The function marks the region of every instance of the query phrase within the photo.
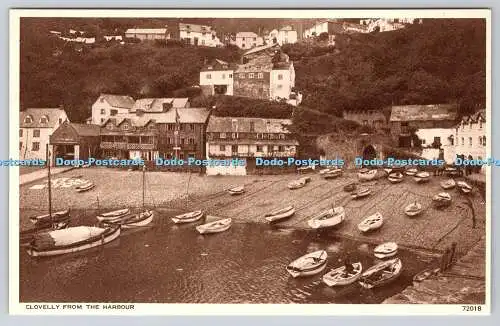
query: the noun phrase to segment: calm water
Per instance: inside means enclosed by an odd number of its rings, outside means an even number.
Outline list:
[[[375,246],[304,231],[282,230],[259,224],[233,224],[232,228],[224,233],[203,236],[194,231],[194,224],[177,226],[170,223],[124,235],[103,248],[64,256],[32,259],[22,249],[20,259],[20,301],[25,302],[88,302],[221,303],[377,303],[399,292],[411,283],[413,275],[432,264],[431,258],[400,250],[399,256],[402,260],[404,271],[397,281],[382,288],[371,290],[363,290],[357,284],[338,289],[329,288],[320,281],[323,274],[330,268],[340,266],[346,256],[363,263],[363,267],[367,268],[377,262],[372,253]],[[292,279],[285,270],[286,265],[304,253],[325,248],[329,255],[327,270],[315,276],[301,279]]]

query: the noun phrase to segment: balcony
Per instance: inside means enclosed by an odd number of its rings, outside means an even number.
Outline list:
[[[155,144],[136,143],[116,142],[101,142],[100,144],[100,148],[103,149],[125,150],[154,150],[155,148]]]

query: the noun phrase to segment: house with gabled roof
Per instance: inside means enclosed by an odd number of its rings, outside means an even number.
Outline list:
[[[50,137],[50,147],[53,154],[51,158],[51,164],[54,165],[56,158],[75,160],[86,160],[90,158],[98,158],[100,151],[100,127],[96,125],[88,124],[71,123],[66,121],[57,128]]]
[[[297,42],[298,40],[298,36],[297,31],[294,30],[292,26],[287,25],[287,26],[280,27],[282,28],[272,30],[266,38],[268,44],[272,44],[277,43],[280,45],[287,44],[292,44]]]
[[[103,123],[110,117],[113,117],[122,114],[128,113],[133,107],[135,103],[134,99],[130,96],[126,95],[101,94],[97,99],[92,106],[92,110],[91,123],[94,124],[99,125]]]
[[[234,44],[240,48],[241,49],[250,49],[254,47],[263,45],[264,41],[262,37],[253,32],[238,32],[237,34],[236,32]]]
[[[69,121],[66,112],[61,108],[29,108],[20,112],[20,122],[19,137],[20,159],[37,159],[46,160],[46,146],[49,144],[50,136],[60,125],[66,121]]]
[[[470,115],[462,117],[459,123],[455,127],[454,133],[455,145],[455,155],[465,159],[484,160],[488,158],[487,149],[487,141],[492,141],[487,139],[486,110],[482,109]],[[486,168],[481,168],[480,170],[483,174]]]
[[[215,30],[211,26],[205,25],[186,23],[178,23],[178,38],[184,42],[189,45],[199,46],[216,47],[224,45],[217,36]]]

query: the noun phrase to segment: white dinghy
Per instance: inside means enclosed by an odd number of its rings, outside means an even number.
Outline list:
[[[284,208],[273,211],[267,214],[265,214],[265,219],[270,223],[276,222],[291,217],[295,212],[295,210],[293,206],[289,206]]]
[[[232,219],[231,218],[227,218],[225,219],[220,219],[212,222],[197,226],[196,229],[200,234],[204,234],[219,233],[227,230],[231,227],[232,223]]]
[[[375,257],[382,259],[391,257],[397,254],[398,249],[398,245],[394,242],[388,242],[382,244],[378,246],[374,249],[374,253]]]
[[[188,223],[194,222],[199,220],[204,216],[203,211],[199,210],[195,211],[194,211],[172,217],[172,220],[175,224]]]
[[[346,266],[342,266],[331,270],[323,276],[323,282],[330,287],[335,286],[343,286],[351,284],[358,280],[361,275],[362,269],[362,265],[360,262],[352,263],[352,272],[347,274],[346,270]]]
[[[308,224],[311,228],[316,229],[327,228],[336,226],[341,223],[345,220],[345,209],[339,206],[339,207],[332,208],[324,211],[317,215],[311,218],[308,222]]]
[[[362,222],[358,224],[358,229],[362,232],[367,232],[375,230],[379,228],[383,225],[383,217],[381,213],[380,212],[376,212],[376,213],[364,219]]]
[[[317,274],[324,270],[326,266],[328,256],[326,250],[319,250],[305,255],[297,259],[291,263],[286,267],[287,272],[295,278],[298,277],[309,276]]]

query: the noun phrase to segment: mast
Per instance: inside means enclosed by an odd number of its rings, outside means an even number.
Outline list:
[[[48,168],[48,199],[49,211],[49,215],[51,219],[52,223],[52,213],[51,194],[51,177],[50,168],[51,164],[50,163],[50,159],[49,144],[47,144],[46,147],[46,156]]]
[[[143,185],[142,198],[142,207],[144,211],[145,195],[145,175],[146,167],[147,166],[143,165],[143,170],[142,181]]]

